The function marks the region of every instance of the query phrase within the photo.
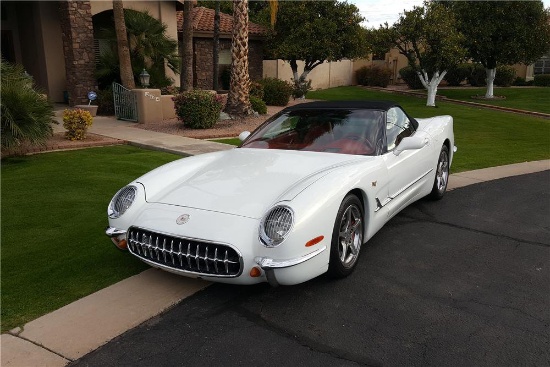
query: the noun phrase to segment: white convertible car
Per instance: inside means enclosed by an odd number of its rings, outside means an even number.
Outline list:
[[[445,193],[455,146],[452,116],[441,116],[424,119],[412,119],[397,103],[382,101],[357,101],[353,102],[312,102],[289,107],[272,117],[252,133],[241,133],[242,146],[231,150],[184,158],[158,168],[133,181],[116,193],[108,207],[109,226],[106,232],[118,248],[124,249],[151,266],[189,277],[197,277],[211,281],[242,284],[268,282],[273,285],[290,285],[304,282],[328,271],[334,277],[348,276],[356,267],[362,246],[391,218],[408,205],[425,196],[440,199]]]

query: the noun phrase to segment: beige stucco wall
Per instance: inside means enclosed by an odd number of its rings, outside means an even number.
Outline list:
[[[323,89],[341,86],[351,85],[352,79],[352,73],[353,63],[350,59],[334,62],[326,62],[316,67],[308,74],[307,79],[312,80],[312,89]],[[292,70],[289,63],[282,60],[263,60],[263,76],[276,78],[290,82],[293,78]],[[298,70],[299,76],[302,72],[304,67],[304,61],[298,61]]]
[[[125,8],[140,11],[146,11],[153,17],[160,20],[162,22],[167,26],[166,34],[171,38],[177,41],[178,40],[177,29],[176,6],[176,1],[148,1],[126,0],[123,2]],[[112,10],[112,1],[95,0],[91,2],[91,10],[92,16],[108,10]],[[174,80],[174,85],[179,86],[180,84],[180,76],[175,74],[166,66],[166,75]]]

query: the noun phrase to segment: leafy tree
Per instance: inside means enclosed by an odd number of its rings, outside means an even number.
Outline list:
[[[472,60],[480,63],[485,67],[487,75],[487,85],[486,98],[493,98],[493,85],[498,65],[510,65],[518,63],[532,64],[550,50],[550,9],[544,9],[542,1],[456,1],[446,4],[455,14],[458,21],[458,30],[464,34],[464,42],[468,55]]]
[[[140,72],[145,68],[151,76],[151,86],[161,88],[172,84],[173,81],[165,76],[165,65],[178,74],[180,59],[177,52],[177,42],[166,35],[167,26],[147,13],[128,9],[124,9],[125,21],[134,81],[138,81]],[[100,38],[110,41],[111,45],[110,51],[104,52],[101,57],[96,73],[99,80],[100,87],[104,88],[109,86],[113,80],[118,80],[119,70],[119,62],[117,50],[116,33],[114,29],[102,29]]]
[[[113,0],[113,12],[115,27],[115,31],[117,43],[117,49],[119,62],[120,76],[122,83],[126,88],[131,89],[135,88],[135,84],[132,72],[132,68],[128,42],[125,21],[123,4],[122,0]]]
[[[21,65],[13,65],[1,59],[0,70],[0,88],[1,93],[0,100],[1,127],[0,132],[2,149],[17,146],[26,141],[32,144],[39,144],[45,142],[48,137],[52,135],[52,130],[51,123],[57,123],[53,120],[54,114],[52,104],[48,102],[46,98],[33,88],[32,79],[26,75]]]
[[[334,1],[285,1],[278,4],[277,17],[266,48],[269,57],[287,60],[290,64],[296,85],[305,82],[307,75],[317,66],[327,61],[335,61],[347,58],[356,58],[366,56],[369,51],[366,40],[366,34],[359,24],[364,20],[355,5],[333,0]],[[299,74],[297,60],[303,60],[305,64],[303,72]]]
[[[231,50],[232,55],[230,88],[226,107],[226,111],[231,114],[240,115],[247,115],[252,114],[252,107],[249,98],[249,92],[250,80],[248,68],[249,64],[248,59],[248,0],[233,0],[233,30]]]
[[[423,7],[415,7],[410,11],[405,11],[398,21],[390,28],[387,23],[378,30],[379,42],[392,44],[407,58],[409,66],[415,70],[423,85],[428,91],[427,106],[435,106],[435,100],[438,85],[443,79],[448,69],[462,60],[466,51],[460,46],[463,38],[456,28],[452,12],[444,5],[434,2],[426,2]]]

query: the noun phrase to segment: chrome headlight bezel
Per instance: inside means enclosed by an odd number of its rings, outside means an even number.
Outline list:
[[[123,215],[131,206],[134,202],[137,196],[138,188],[134,185],[127,185],[119,190],[113,197],[108,207],[108,216],[112,219],[116,219]]]
[[[267,247],[276,247],[284,242],[293,228],[295,215],[293,209],[286,205],[277,205],[268,210],[260,222],[259,235],[261,243]],[[273,217],[277,216],[277,218]]]

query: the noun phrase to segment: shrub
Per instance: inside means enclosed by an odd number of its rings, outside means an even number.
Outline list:
[[[73,110],[66,109],[63,114],[63,125],[66,130],[65,136],[67,139],[72,141],[77,140],[85,140],[88,127],[92,126],[93,118],[90,112],[80,109],[71,109]]]
[[[187,127],[201,129],[210,128],[215,125],[219,118],[222,107],[221,97],[208,91],[195,90],[193,91],[187,91],[177,95],[173,98],[176,114],[179,120]]]
[[[527,84],[525,78],[519,77],[520,76],[516,77],[513,83],[514,86],[526,86]]]
[[[412,67],[408,66],[401,69],[400,69],[399,73],[404,82],[407,84],[410,89],[423,89],[424,87],[418,76]]]
[[[471,64],[461,64],[449,69],[446,74],[444,80],[451,86],[458,86],[467,79],[470,73]]]
[[[516,72],[514,68],[509,66],[498,66],[497,69],[494,84],[499,86],[502,87],[510,87],[512,84],[516,75]]]
[[[470,74],[467,79],[469,84],[474,87],[478,87],[485,86],[486,84],[486,76],[487,78],[486,69],[480,64],[474,64],[472,65],[470,70]]]
[[[361,85],[367,85],[367,77],[368,67],[366,66],[364,66],[356,70],[356,79],[358,84]]]
[[[383,87],[384,89],[389,84],[391,77],[391,70],[373,65],[374,66],[366,66],[361,68],[356,71],[356,76],[359,84],[362,85]]]
[[[252,107],[254,111],[261,115],[263,115],[267,114],[267,107],[265,102],[261,99],[257,97],[250,95],[250,100]]]
[[[100,115],[106,115],[111,116],[115,114],[113,95],[112,87],[104,90],[99,90],[97,94],[98,96],[96,101],[98,105],[98,109],[97,114]]]
[[[538,74],[534,76],[534,81],[533,85],[537,86],[550,87],[550,74]]]
[[[273,78],[264,78],[258,82],[263,86],[264,92],[264,96],[263,100],[267,105],[278,106],[286,106],[293,92],[293,86],[288,82],[279,79]]]
[[[294,99],[299,98],[304,98],[308,91],[312,90],[311,84],[311,80],[307,80],[301,79],[297,82],[299,83],[294,83],[293,88],[292,95]]]
[[[33,88],[32,81],[24,72],[23,67],[14,65],[2,60],[0,63],[0,72],[1,80],[0,84],[1,96],[0,106],[1,124],[0,132],[1,140],[1,148],[7,148],[17,146],[26,141],[32,144],[39,144],[44,143],[53,132],[51,124],[57,122],[53,119],[54,115],[53,105],[38,91]]]
[[[370,80],[371,86],[376,86],[385,88],[386,87],[387,87],[390,82],[392,73],[390,69],[373,66],[370,71],[371,73]]]
[[[260,99],[263,99],[264,95],[264,91],[263,86],[261,83],[257,82],[251,82],[250,84],[249,91],[249,95],[252,96],[256,97]]]

